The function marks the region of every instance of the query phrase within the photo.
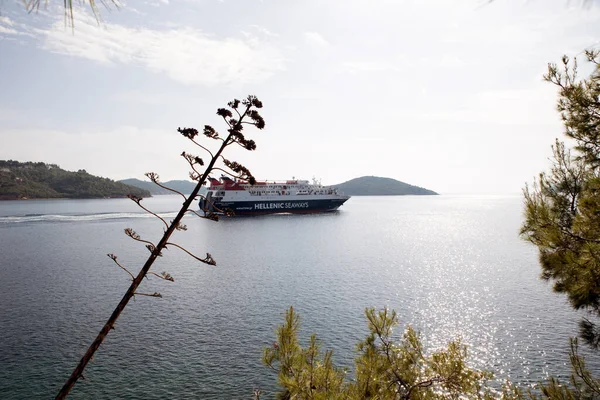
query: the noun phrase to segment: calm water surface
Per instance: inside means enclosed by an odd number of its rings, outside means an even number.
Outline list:
[[[162,299],[141,297],[130,303],[85,373],[86,379],[75,386],[72,399],[188,399],[251,398],[253,388],[262,388],[270,399],[275,389],[276,376],[260,363],[262,347],[271,343],[284,311],[292,304],[301,314],[304,339],[312,332],[318,333],[325,347],[334,349],[336,364],[351,367],[354,344],[368,334],[362,312],[366,306],[389,307],[398,311],[402,327],[409,324],[421,331],[427,348],[435,348],[458,336],[469,346],[472,364],[495,371],[498,379],[508,378],[527,386],[549,375],[567,375],[568,338],[576,334],[579,315],[571,310],[564,297],[552,293],[550,285],[539,280],[536,249],[518,239],[522,197],[406,196],[402,197],[354,197],[336,213],[317,215],[286,215],[228,219],[217,223],[187,217],[188,232],[176,232],[175,241],[201,255],[210,252],[219,264],[215,268],[198,263],[175,248],[166,251],[153,270],[172,273],[175,283],[150,278],[143,285],[143,292],[162,292]],[[162,233],[160,221],[141,213],[130,200],[0,201],[0,328],[0,399],[53,398],[129,286],[128,275],[113,264],[106,254],[114,252],[122,263],[137,273],[149,252],[122,234],[124,228],[133,227],[142,237],[156,242]],[[173,218],[182,201],[176,196],[160,196],[144,200],[145,204],[167,218]],[[600,369],[598,357],[589,357],[591,367]]]

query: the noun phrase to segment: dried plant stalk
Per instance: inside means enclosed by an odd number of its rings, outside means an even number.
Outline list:
[[[221,139],[212,127],[204,126],[204,134],[209,138],[222,141],[219,149],[212,158],[191,194],[187,197],[176,217],[168,224],[160,217],[149,210],[145,210],[157,217],[168,226],[161,239],[156,246],[148,245],[151,253],[144,265],[132,282],[130,286],[108,320],[102,328],[56,397],[56,399],[65,399],[78,380],[83,377],[83,371],[115,324],[123,310],[135,294],[154,297],[161,297],[159,293],[147,294],[136,292],[140,284],[149,272],[151,267],[158,257],[162,255],[162,251],[168,245],[173,245],[182,249],[196,259],[211,265],[216,265],[209,253],[204,259],[195,256],[180,246],[169,242],[172,233],[182,226],[181,221],[198,195],[208,176],[221,156],[222,151],[228,146],[234,143],[253,151],[255,147],[254,141],[246,140],[241,132],[243,128],[242,121],[247,116],[253,121],[249,123],[262,130],[265,121],[257,117],[258,113],[255,109],[262,107],[262,103],[254,96],[250,96],[241,102],[237,99],[227,104],[239,115],[239,120],[233,120],[231,111],[221,108],[217,110],[217,114],[223,117],[228,126],[228,134],[225,140]],[[194,139],[198,134],[198,130],[191,128],[178,128],[180,133],[195,143]],[[253,178],[249,171],[236,163],[236,172],[242,172],[240,178]],[[133,230],[129,229],[126,233],[135,240],[150,243],[142,240]],[[245,111],[241,115],[237,109],[241,103],[245,107]],[[137,198],[131,199],[139,205],[141,199]],[[112,259],[116,261],[116,256]]]

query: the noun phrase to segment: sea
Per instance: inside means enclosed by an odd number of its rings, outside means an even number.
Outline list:
[[[161,298],[138,295],[132,300],[71,393],[71,399],[252,399],[254,388],[263,391],[262,399],[276,397],[277,374],[260,363],[264,346],[271,346],[286,310],[292,305],[301,317],[300,341],[305,344],[314,332],[324,349],[333,349],[335,364],[347,367],[351,379],[356,343],[368,335],[364,311],[368,307],[395,309],[399,317],[396,338],[410,325],[420,332],[426,350],[432,351],[459,337],[468,347],[470,366],[494,372],[497,383],[507,379],[529,389],[549,376],[568,377],[570,370],[568,359],[569,338],[576,336],[582,313],[573,310],[564,296],[552,292],[552,284],[541,280],[536,248],[518,237],[524,213],[522,196],[438,196],[352,197],[339,211],[325,214],[234,217],[215,222],[188,215],[184,221],[188,230],[175,232],[172,241],[203,258],[208,251],[217,262],[216,267],[200,263],[172,245],[155,264],[152,271],[172,274],[174,283],[149,276],[138,292],[162,294]],[[106,256],[114,253],[124,267],[136,275],[150,253],[145,247],[123,234],[126,227],[135,230],[142,238],[157,243],[163,232],[164,224],[127,199],[0,201],[0,399],[53,399],[130,284],[130,276]],[[179,196],[156,196],[141,203],[169,222],[184,202]],[[600,370],[600,357],[581,346],[591,370]]]

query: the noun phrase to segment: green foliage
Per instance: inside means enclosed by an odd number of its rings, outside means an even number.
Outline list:
[[[552,281],[554,290],[566,294],[573,308],[587,310],[593,320],[585,319],[580,324],[582,338],[591,346],[598,349],[600,342],[600,330],[597,323],[600,318],[600,52],[587,50],[586,56],[595,68],[588,78],[579,80],[577,62],[564,56],[562,70],[550,63],[545,79],[559,87],[559,98],[557,106],[564,124],[566,136],[575,142],[573,153],[558,139],[552,148],[553,152],[552,164],[549,172],[541,173],[534,185],[525,188],[525,220],[521,229],[522,236],[538,247],[543,279]],[[557,399],[600,399],[600,380],[596,378],[586,369],[583,357],[578,354],[577,341],[572,340],[570,360],[573,372],[567,385],[554,378],[540,387],[544,398]]]
[[[150,197],[150,192],[105,178],[98,177],[88,174],[84,169],[76,172],[65,171],[58,166],[53,164],[27,162],[23,163],[11,160],[5,161],[0,159],[0,199],[45,198],[104,198],[125,197],[130,194],[142,197]]]
[[[368,399],[386,400],[433,399],[505,399],[600,400],[600,379],[594,377],[586,366],[584,357],[579,354],[577,340],[571,340],[570,359],[572,373],[567,384],[553,377],[539,385],[537,389],[525,391],[508,381],[500,388],[490,383],[493,376],[491,372],[472,369],[467,364],[467,348],[457,340],[449,343],[447,348],[438,350],[429,355],[425,354],[419,333],[410,327],[405,330],[400,340],[393,339],[393,328],[398,325],[396,312],[385,309],[378,312],[372,308],[365,310],[369,333],[367,338],[357,344],[354,371],[354,379],[350,379],[346,369],[334,366],[332,350],[323,352],[315,334],[311,336],[307,347],[302,347],[298,341],[299,317],[291,306],[285,315],[284,323],[277,328],[277,340],[263,351],[263,363],[278,373],[279,386],[283,389],[276,398],[283,399],[345,399],[349,400]],[[254,398],[260,398],[258,390]]]
[[[563,72],[556,65],[550,64],[545,79],[559,87],[559,98],[557,107],[565,127],[565,134],[576,141],[576,150],[580,152],[583,159],[592,168],[600,168],[600,55],[600,51],[585,51],[587,60],[595,66],[594,70],[588,78],[582,80],[578,79],[578,69],[577,60],[570,61],[566,55],[562,58]]]
[[[277,329],[277,341],[272,348],[264,348],[263,361],[267,366],[275,369],[275,363],[279,364],[279,384],[287,391],[280,394],[279,398],[286,399],[294,396],[302,398],[343,398],[338,396],[326,397],[333,394],[343,395],[343,388],[345,371],[334,366],[332,362],[332,351],[326,351],[323,355],[315,335],[311,336],[309,346],[305,349],[301,347],[298,341],[297,334],[299,327],[299,317],[291,306],[285,317],[285,322]]]
[[[556,65],[550,64],[545,79],[559,87],[558,109],[564,123],[566,136],[575,141],[574,155],[558,139],[553,147],[553,162],[549,172],[541,174],[533,186],[525,188],[525,221],[521,229],[522,236],[538,247],[542,269],[542,278],[553,282],[555,291],[565,293],[574,308],[588,310],[595,319],[600,317],[600,71],[598,52],[586,52],[587,58],[596,67],[587,79],[580,80],[577,76],[577,63],[564,56],[562,72]],[[597,346],[600,339],[594,322],[586,320],[581,323],[582,335],[588,343]]]
[[[395,311],[369,309],[365,311],[370,334],[356,346],[355,379],[349,380],[345,369],[337,367],[332,362],[333,351],[322,352],[317,338],[313,333],[306,349],[300,345],[298,339],[299,317],[291,306],[285,316],[285,322],[277,329],[277,341],[270,347],[264,349],[263,363],[278,372],[279,385],[284,389],[279,395],[280,399],[444,399],[452,398],[477,399],[493,398],[491,388],[486,384],[493,374],[469,368],[466,362],[467,349],[459,340],[449,343],[447,348],[436,351],[429,355],[424,353],[419,333],[408,327],[399,341],[393,339],[393,329],[398,323]]]
[[[600,379],[594,378],[586,366],[584,357],[578,354],[578,344],[577,339],[571,339],[570,359],[572,370],[568,385],[561,383],[559,379],[554,378],[550,378],[547,383],[540,385],[542,396],[535,396],[530,394],[531,398],[536,399],[543,398],[561,400],[595,400],[600,399]]]

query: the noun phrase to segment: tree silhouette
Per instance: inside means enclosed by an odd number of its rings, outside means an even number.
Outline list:
[[[125,234],[132,239],[145,245],[150,252],[150,255],[136,276],[117,260],[117,256],[113,254],[108,254],[114,263],[130,275],[132,282],[125,294],[56,397],[56,399],[64,399],[79,379],[83,377],[83,371],[108,334],[114,327],[117,320],[129,301],[136,295],[156,297],[162,297],[160,293],[142,293],[137,289],[148,274],[173,283],[174,279],[168,272],[157,273],[149,270],[158,257],[162,257],[162,251],[170,246],[178,248],[185,252],[197,260],[208,265],[216,265],[216,262],[208,252],[205,257],[199,257],[176,243],[170,242],[169,238],[175,230],[186,230],[187,228],[182,222],[183,217],[190,213],[216,222],[220,217],[213,212],[203,215],[198,213],[191,208],[193,201],[200,197],[199,192],[211,172],[216,169],[219,162],[224,164],[225,168],[233,168],[232,175],[239,179],[254,183],[254,178],[248,169],[237,163],[227,161],[222,155],[226,147],[233,145],[238,145],[249,150],[254,150],[256,146],[255,142],[246,138],[242,132],[245,125],[252,125],[259,129],[263,129],[266,124],[256,109],[262,108],[262,103],[254,96],[249,96],[241,101],[236,99],[229,103],[228,108],[219,108],[216,113],[221,116],[227,125],[227,134],[222,136],[213,128],[208,125],[204,126],[203,133],[207,138],[221,142],[220,146],[214,154],[207,147],[200,144],[197,139],[199,135],[198,130],[193,128],[177,128],[179,132],[210,155],[210,160],[202,173],[198,168],[205,165],[203,158],[185,153],[181,153],[192,169],[189,176],[198,183],[189,196],[168,188],[160,183],[158,174],[151,172],[146,174],[153,182],[160,186],[180,195],[184,198],[184,203],[174,219],[169,223],[157,214],[142,205],[142,198],[131,194],[130,199],[147,212],[159,219],[165,226],[164,234],[158,243],[143,239],[131,228],[125,229]]]

